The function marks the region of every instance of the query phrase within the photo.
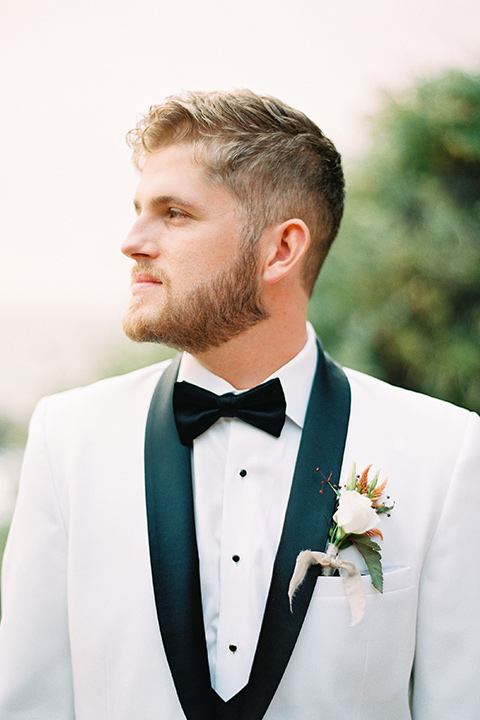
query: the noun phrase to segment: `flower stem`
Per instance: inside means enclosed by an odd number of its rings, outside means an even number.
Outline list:
[[[327,549],[326,555],[330,558],[336,558],[338,555],[338,549],[336,545],[330,542]],[[324,566],[322,570],[322,575],[326,576],[330,576],[334,573],[334,569],[330,566]]]

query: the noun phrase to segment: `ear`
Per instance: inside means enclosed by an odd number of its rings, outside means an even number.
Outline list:
[[[269,284],[275,283],[287,276],[298,267],[310,244],[310,234],[307,226],[301,219],[295,218],[286,221],[279,225],[273,227],[268,230],[264,239],[266,244],[266,251],[262,277],[265,282]]]

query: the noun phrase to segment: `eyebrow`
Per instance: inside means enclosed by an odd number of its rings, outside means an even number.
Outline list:
[[[155,197],[148,201],[148,204],[154,207],[162,207],[170,205],[179,206],[192,211],[198,211],[203,208],[197,204],[195,204],[186,199],[179,196],[169,195],[161,195]],[[140,209],[141,205],[139,201],[135,199],[134,204],[135,209]]]

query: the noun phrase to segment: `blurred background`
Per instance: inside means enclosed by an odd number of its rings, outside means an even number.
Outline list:
[[[480,411],[480,6],[477,0],[242,0],[174,0],[81,0],[2,0],[0,29],[2,105],[0,159],[0,559],[12,510],[29,416],[39,397],[161,359],[169,351],[149,345],[137,346],[123,337],[120,321],[128,301],[130,264],[118,250],[133,220],[132,195],[137,181],[123,136],[149,106],[182,89],[231,89],[242,87],[279,96],[313,118],[343,154],[347,178],[347,210],[341,233],[318,281],[310,316],[328,351],[340,362],[404,386]]]

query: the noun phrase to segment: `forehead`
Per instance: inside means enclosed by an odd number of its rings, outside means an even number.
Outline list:
[[[171,170],[176,168],[180,168],[184,171],[189,172],[197,172],[201,171],[199,164],[196,162],[193,145],[189,143],[180,143],[160,147],[156,150],[144,154],[140,170],[141,176],[159,172],[165,170]]]
[[[227,189],[211,182],[202,166],[196,161],[193,146],[189,144],[176,144],[161,148],[145,155],[135,199],[138,203],[143,203],[153,196],[163,196],[182,197],[186,200],[200,204],[207,204],[215,200],[234,204],[233,198]]]

